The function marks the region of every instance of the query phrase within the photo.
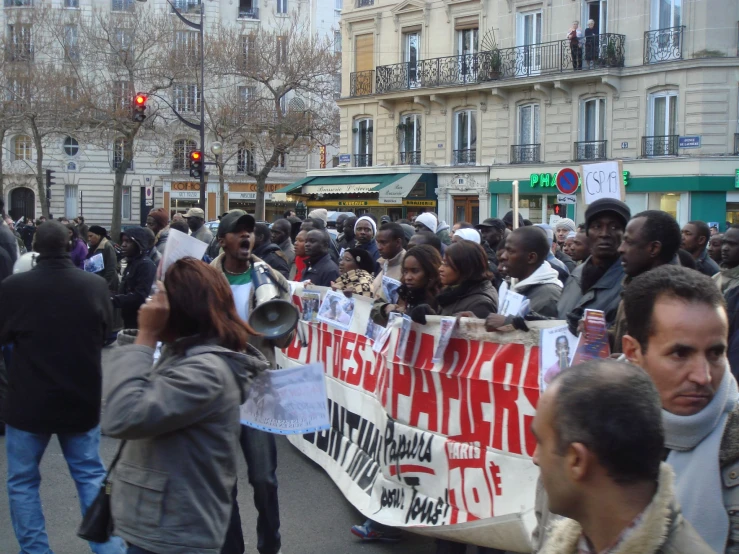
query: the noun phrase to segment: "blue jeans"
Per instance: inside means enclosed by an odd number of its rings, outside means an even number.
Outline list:
[[[39,493],[41,477],[39,470],[39,463],[51,438],[51,434],[35,434],[16,429],[6,425],[6,443],[8,474],[7,485],[12,525],[23,554],[54,554],[50,548]],[[57,436],[71,475],[76,483],[82,516],[100,491],[100,485],[107,472],[99,454],[100,430],[98,426],[87,432],[76,434],[58,434]],[[88,543],[95,554],[123,554],[126,547],[120,538],[114,537],[104,544]]]
[[[274,435],[242,425],[240,437],[240,443],[248,468],[248,479],[254,491],[254,503],[258,512],[257,527],[257,549],[260,554],[277,554],[281,547],[279,506],[277,493],[278,487],[276,472],[277,464],[276,444]],[[220,554],[244,554],[245,548],[235,486],[233,495],[234,500],[231,518],[224,545]]]

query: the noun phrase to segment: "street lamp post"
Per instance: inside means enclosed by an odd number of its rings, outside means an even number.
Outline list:
[[[200,148],[202,152],[205,147],[205,119],[204,96],[204,15],[205,8],[202,0],[199,2],[200,11],[200,23],[195,23],[184,17],[177,7],[170,0],[166,0],[176,16],[187,26],[198,31],[198,39],[201,57],[200,58],[200,123],[196,124],[189,121],[181,116],[176,109],[172,108],[173,111],[182,123],[191,128],[200,132]],[[199,202],[201,209],[206,210],[206,191],[205,168],[200,172],[199,186],[200,198]],[[145,4],[148,0],[136,0]]]
[[[216,141],[211,144],[211,151],[215,158],[215,164],[218,171],[219,183],[219,192],[220,204],[218,214],[226,213],[225,194],[225,182],[223,173],[223,169],[220,163],[219,159],[222,153],[222,144],[220,141]]]

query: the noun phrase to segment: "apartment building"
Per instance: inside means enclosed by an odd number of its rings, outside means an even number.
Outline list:
[[[86,141],[81,133],[61,130],[45,137],[43,171],[53,170],[50,211],[55,217],[83,215],[88,223],[110,224],[112,218],[114,172],[123,160],[124,142],[114,135]],[[134,163],[126,175],[122,195],[122,225],[141,224],[150,209],[163,206],[174,212],[183,212],[199,203],[199,182],[189,177],[188,154],[200,146],[198,132],[179,125],[163,142],[162,135],[144,127],[136,138]],[[30,15],[33,10],[47,9],[77,11],[88,16],[95,10],[109,12],[122,20],[143,7],[168,12],[175,21],[173,6],[197,23],[201,0],[149,0],[145,5],[132,0],[4,0],[0,12],[0,25],[6,37],[5,59],[20,63],[31,63],[44,57],[43,46],[50,41],[40,40]],[[341,0],[209,0],[204,2],[205,42],[217,23],[232,27],[247,36],[260,27],[273,28],[297,12],[309,20],[310,31],[338,39]],[[2,169],[4,185],[1,191],[7,210],[13,217],[41,215],[39,192],[36,182],[35,147],[29,133],[21,128],[12,128],[1,145],[4,151]],[[271,218],[296,204],[284,195],[276,200],[271,193],[305,176],[306,170],[321,167],[335,155],[329,150],[295,151],[280,156],[266,183],[266,217]],[[226,164],[224,205],[228,209],[240,208],[253,212],[256,195],[255,179],[246,172],[264,163],[263,155],[247,144],[234,145],[222,145],[233,153]],[[192,122],[199,122],[201,92],[198,82],[177,82],[161,95]],[[208,61],[206,56],[206,102],[209,86],[222,90],[233,88],[234,95],[247,105],[249,97],[258,91],[253,84],[236,79],[215,83],[208,75]],[[214,167],[208,165],[207,200],[207,219],[215,219],[222,206],[218,175]],[[198,59],[198,31],[184,30],[175,34],[173,47],[176,52]],[[69,42],[68,55],[75,55],[76,31],[71,27],[64,39]],[[120,102],[127,103],[134,92],[121,81]],[[202,148],[209,156],[216,137],[208,135]],[[121,48],[127,47],[124,29],[120,34]],[[12,90],[1,91],[4,100],[10,100]],[[168,109],[163,102],[158,102],[161,110]]]
[[[623,160],[628,203],[633,212],[658,208],[673,214],[682,224],[692,218],[721,223],[739,221],[739,23],[739,4],[734,0],[685,1],[677,0],[357,0],[343,8],[341,22],[343,45],[340,168],[308,173],[310,180],[299,185],[308,203],[327,205],[326,197],[313,194],[316,181],[347,187],[332,202],[340,210],[342,202],[354,202],[363,210],[406,216],[423,209],[435,209],[445,221],[477,221],[510,210],[512,181],[520,181],[520,213],[535,222],[549,222],[557,203],[554,177],[559,170],[601,160]],[[403,178],[405,201],[424,193],[422,182],[435,183],[423,207],[381,201],[388,180]],[[568,215],[582,222],[584,209],[580,205],[567,207]]]

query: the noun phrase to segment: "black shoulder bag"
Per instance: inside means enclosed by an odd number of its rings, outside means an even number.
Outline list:
[[[108,541],[112,535],[113,531],[113,523],[110,505],[111,485],[109,479],[113,470],[119,459],[126,441],[122,441],[105,477],[102,482],[98,493],[95,499],[88,508],[77,531],[77,535],[81,538],[88,541],[98,543],[104,543]]]

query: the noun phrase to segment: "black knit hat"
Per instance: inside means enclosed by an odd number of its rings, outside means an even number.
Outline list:
[[[625,227],[631,216],[630,208],[623,202],[617,199],[603,198],[596,201],[589,205],[585,212],[585,229],[588,229],[592,220],[597,216],[605,212],[611,212],[621,218]]]
[[[89,227],[88,232],[95,234],[102,237],[106,237],[107,236],[107,232],[105,228],[101,226],[97,225],[92,225],[94,226]]]

